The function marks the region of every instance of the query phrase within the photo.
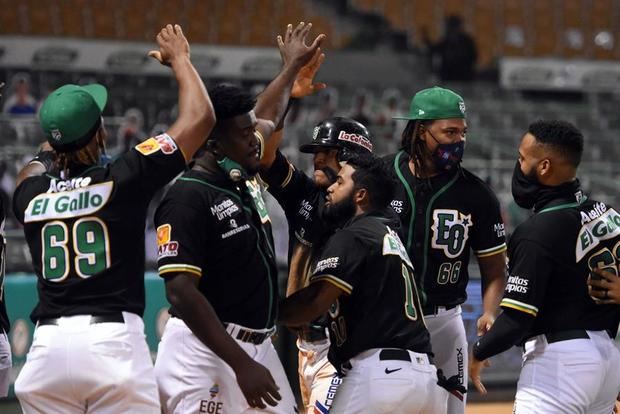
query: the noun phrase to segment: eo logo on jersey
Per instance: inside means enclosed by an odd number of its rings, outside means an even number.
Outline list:
[[[577,238],[576,249],[576,262],[579,262],[587,253],[593,249],[603,241],[620,236],[620,215],[613,209],[609,209],[597,219],[593,220],[582,226]]]
[[[171,224],[164,224],[157,227],[157,233],[158,259],[166,257],[173,257],[178,255],[178,242],[174,241],[171,241]]]
[[[461,255],[468,239],[469,228],[473,225],[471,215],[465,215],[456,210],[446,209],[438,209],[433,211],[433,224],[431,228],[433,233],[431,244],[433,248],[443,250],[446,256],[450,258],[455,258]]]
[[[400,257],[409,267],[414,268],[410,260],[405,248],[397,234],[390,227],[386,226],[387,232],[384,237],[383,242],[383,246],[382,251],[383,255],[396,255]]]
[[[53,219],[61,219],[78,217],[95,213],[107,203],[111,195],[113,187],[113,182],[107,182],[60,193],[46,193],[40,194],[31,200],[25,212],[24,222],[34,222]]]

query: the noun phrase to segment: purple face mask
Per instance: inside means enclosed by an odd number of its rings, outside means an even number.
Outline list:
[[[465,144],[464,140],[455,143],[445,144],[439,142],[429,130],[427,130],[431,136],[439,145],[432,154],[433,161],[438,171],[450,171],[457,167],[462,160],[464,152]]]

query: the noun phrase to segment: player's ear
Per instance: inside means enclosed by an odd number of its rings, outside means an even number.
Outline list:
[[[367,190],[368,189],[362,188],[357,190],[356,190],[353,198],[356,205],[359,205],[364,206],[368,204],[369,204],[369,194]]]
[[[542,177],[547,177],[551,174],[553,169],[552,167],[552,163],[550,159],[546,158],[539,162],[536,168],[537,168],[538,174]]]

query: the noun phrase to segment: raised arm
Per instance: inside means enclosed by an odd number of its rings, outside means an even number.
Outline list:
[[[178,103],[179,109],[179,114],[177,119],[167,132],[176,142],[183,154],[187,163],[203,143],[211,131],[216,121],[213,108],[205,87],[200,77],[190,61],[190,54],[189,45],[179,25],[173,26],[169,24],[161,30],[157,36],[157,42],[160,49],[149,52],[149,56],[155,58],[162,64],[171,67],[179,85]]]
[[[318,35],[310,45],[306,45],[306,40],[312,25],[300,22],[294,30],[292,24],[288,25],[284,37],[278,36],[277,41],[283,64],[280,72],[259,96],[255,110],[257,118],[271,120],[275,125],[279,124],[288,104],[294,80],[301,69],[312,59],[325,37],[324,33]],[[260,131],[265,137],[270,136],[273,131]]]

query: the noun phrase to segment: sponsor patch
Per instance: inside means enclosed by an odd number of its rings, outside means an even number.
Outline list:
[[[339,265],[339,257],[332,257],[321,260],[317,264],[315,270],[313,273],[316,274],[325,270],[326,269],[337,268]]]
[[[209,400],[200,400],[198,413],[203,414],[223,414],[223,403]]]
[[[251,228],[249,224],[245,224],[237,227],[234,227],[233,229],[222,234],[221,237],[223,239],[230,237],[239,233],[247,230]],[[237,226],[236,222],[234,226]],[[233,221],[235,220],[230,220]]]
[[[160,150],[161,147],[158,141],[154,138],[150,138],[135,146],[135,149],[142,154],[146,156],[150,155]]]
[[[390,204],[390,205],[395,212],[399,214],[401,214],[403,210],[403,206],[404,202],[401,200],[392,200]]]
[[[106,182],[78,189],[54,193],[46,193],[40,194],[31,200],[25,211],[24,218],[24,222],[34,222],[52,219],[74,218],[95,213],[105,205],[109,200],[112,193],[113,186],[113,182]]]
[[[529,280],[525,278],[515,275],[511,275],[508,279],[507,284],[505,290],[507,294],[513,292],[523,294],[527,294],[529,286]]]
[[[494,231],[495,231],[498,238],[503,237],[505,237],[505,227],[504,223],[498,223],[494,225]]]
[[[174,257],[178,255],[178,242],[174,241],[171,241],[171,224],[164,224],[159,226],[158,227],[156,232],[157,236],[158,258],[170,257]]]
[[[354,143],[363,147],[372,153],[373,147],[373,143],[365,137],[361,135],[355,134],[349,134],[344,131],[340,131],[338,138],[338,140]]]
[[[240,208],[229,198],[225,198],[224,200],[210,207],[211,212],[213,216],[214,216],[220,221],[227,219],[231,217],[240,211]]]
[[[164,133],[156,137],[156,140],[159,145],[163,154],[169,155],[177,151],[178,147],[172,137]]]

